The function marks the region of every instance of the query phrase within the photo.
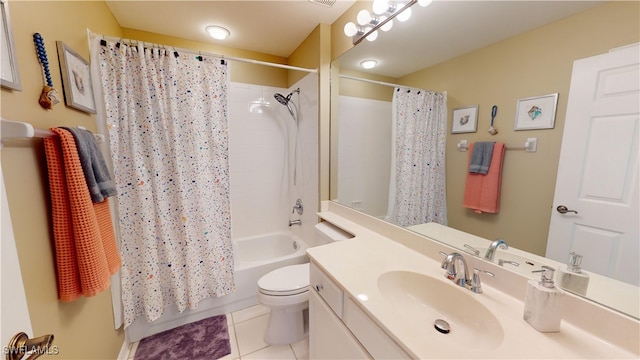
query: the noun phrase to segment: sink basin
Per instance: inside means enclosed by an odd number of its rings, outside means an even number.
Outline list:
[[[489,349],[496,347],[502,342],[504,335],[503,329],[494,315],[482,304],[474,298],[483,294],[475,294],[443,278],[441,279],[409,271],[391,271],[383,274],[378,278],[377,285],[383,296],[398,313],[398,317],[417,330],[424,333],[425,341],[432,341],[445,342],[457,346],[464,346],[468,348]],[[439,319],[445,320],[450,326],[450,332],[446,334],[438,332],[434,327],[434,322]]]

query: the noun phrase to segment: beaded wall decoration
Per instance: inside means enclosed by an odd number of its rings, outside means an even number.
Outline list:
[[[39,99],[39,104],[46,109],[52,109],[53,106],[61,101],[59,93],[53,88],[53,84],[49,68],[49,64],[43,38],[39,33],[34,33],[33,37],[36,48],[36,52],[43,71],[43,79],[45,83],[43,90]]]

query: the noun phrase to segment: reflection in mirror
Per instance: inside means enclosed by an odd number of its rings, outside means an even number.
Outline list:
[[[554,205],[554,192],[564,128],[573,61],[606,53],[611,49],[640,41],[638,12],[640,4],[624,2],[500,2],[480,1],[476,2],[434,1],[428,8],[415,8],[409,21],[378,37],[375,42],[363,42],[332,62],[332,128],[331,199],[384,220],[387,216],[391,157],[391,112],[394,87],[387,84],[447,92],[447,117],[453,109],[479,104],[477,133],[451,133],[450,121],[446,133],[446,200],[448,228],[476,235],[477,243],[467,244],[480,250],[481,258],[493,239],[505,239],[509,245],[508,250],[498,249],[494,261],[509,269],[533,277],[521,263],[530,260],[535,265],[548,264],[558,268],[566,265],[570,250],[554,258],[545,258],[550,221]],[[469,153],[457,151],[456,144],[460,141],[496,141],[520,146],[530,137],[538,138],[538,152],[507,151],[504,158],[499,212],[495,214],[476,213],[462,207]],[[613,246],[608,257],[580,252],[584,257],[581,267],[591,274],[586,297],[639,318],[638,283],[630,284],[608,278],[616,276],[614,269],[595,272],[592,268],[615,255]],[[517,100],[559,92],[554,129],[514,131]],[[451,243],[451,234],[415,225],[409,228],[446,243]],[[496,136],[488,134],[493,104],[499,108],[494,124],[500,130]],[[358,64],[365,59],[376,59],[380,67],[370,70],[359,69]],[[461,242],[457,247],[472,254]],[[637,250],[634,262],[640,262]],[[606,295],[616,293],[616,300]]]

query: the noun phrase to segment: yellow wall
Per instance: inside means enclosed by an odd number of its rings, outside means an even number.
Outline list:
[[[479,104],[478,132],[450,135],[451,124],[449,120],[447,142],[447,202],[449,226],[490,239],[505,238],[511,246],[544,256],[551,212],[573,61],[603,53],[613,48],[640,41],[640,2],[609,3],[418,72],[397,80],[402,84],[448,92],[449,118],[453,108]],[[501,141],[513,146],[522,145],[527,137],[538,137],[538,150],[535,154],[518,151],[506,151],[502,181],[501,207],[499,214],[477,214],[462,207],[464,185],[468,153],[456,151],[456,144],[462,139],[477,141]],[[559,99],[554,130],[513,131],[517,99],[542,95],[559,92]],[[492,105],[498,105],[498,113],[495,122],[500,134],[492,136],[487,133]]]
[[[115,359],[124,340],[123,332],[114,330],[110,292],[104,292],[92,298],[83,298],[70,303],[62,303],[57,300],[57,293],[47,208],[48,192],[45,180],[46,174],[41,140],[18,140],[5,145],[2,151],[2,164],[17,246],[34,335],[55,334],[54,345],[58,346],[60,354],[47,357],[59,359]],[[39,128],[47,128],[57,126],[84,126],[88,129],[95,130],[94,116],[66,107],[63,102],[55,106],[53,110],[44,110],[37,102],[43,86],[42,73],[35,53],[32,35],[37,31],[43,36],[49,60],[54,86],[62,94],[62,85],[55,41],[60,39],[83,57],[89,60],[89,53],[86,29],[120,36],[120,27],[103,2],[33,2],[9,1],[10,13],[21,81],[23,90],[19,92],[2,89],[1,97],[2,117],[9,120],[26,121]]]

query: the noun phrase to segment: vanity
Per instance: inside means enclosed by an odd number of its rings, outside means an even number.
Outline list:
[[[334,203],[325,202],[319,217],[353,234],[354,238],[307,250],[311,262],[309,311],[310,323],[310,358],[384,359],[415,358],[545,358],[549,359],[590,358],[638,358],[640,354],[640,321],[569,293],[565,295],[561,330],[557,333],[540,333],[523,320],[524,298],[527,277],[495,264],[487,262],[425,236],[390,224]],[[465,258],[469,273],[475,268],[493,273],[493,277],[480,273],[482,293],[475,293],[447,279],[441,265],[444,258],[441,252],[447,254],[458,252]]]

